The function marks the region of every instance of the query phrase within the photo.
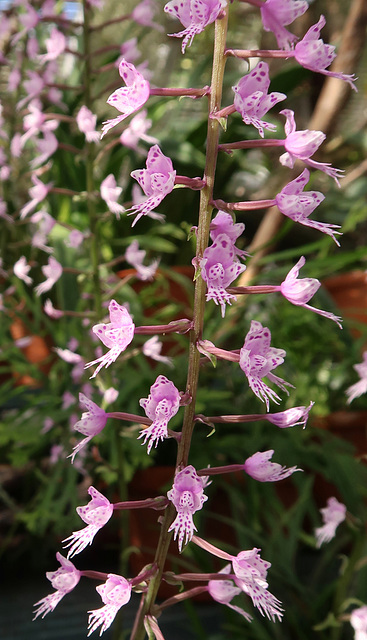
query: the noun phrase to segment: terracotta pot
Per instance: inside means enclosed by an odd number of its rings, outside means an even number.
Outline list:
[[[323,281],[323,285],[329,293],[344,317],[359,323],[367,324],[367,273],[361,270],[357,270],[328,278]],[[351,330],[352,335],[357,338],[361,336],[361,331],[353,327]]]
[[[45,338],[30,333],[28,328],[24,322],[19,317],[15,317],[10,327],[11,335],[14,341],[24,338],[29,339],[24,346],[20,347],[20,349],[29,363],[37,365],[44,375],[48,375],[52,365],[51,353],[52,343],[51,338]],[[40,386],[40,382],[34,378],[27,374],[20,376],[17,372],[13,372],[13,376],[15,380],[15,385]]]

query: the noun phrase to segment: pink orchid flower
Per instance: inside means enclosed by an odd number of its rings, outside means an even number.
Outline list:
[[[127,86],[118,89],[111,94],[107,100],[108,104],[114,107],[123,114],[113,119],[108,120],[103,123],[101,138],[113,127],[122,121],[127,117],[142,107],[149,98],[150,90],[150,86],[148,81],[144,79],[143,75],[137,71],[133,64],[129,63],[124,59],[120,62],[119,69],[119,74]]]
[[[335,47],[324,43],[320,36],[321,29],[325,26],[326,22],[325,17],[321,15],[319,21],[309,29],[301,41],[296,44],[294,51],[294,57],[302,66],[312,71],[320,73],[324,75],[341,79],[349,83],[353,90],[358,91],[354,83],[357,78],[353,75],[349,75],[338,72],[327,71],[327,68],[333,61],[336,58]]]
[[[42,267],[42,273],[46,276],[46,280],[35,288],[35,292],[37,296],[39,296],[44,293],[50,290],[61,276],[63,271],[62,266],[54,257],[50,256],[48,259],[48,264]]]
[[[328,542],[335,536],[337,527],[345,520],[347,510],[345,505],[341,503],[334,497],[330,497],[327,501],[327,506],[320,510],[323,522],[323,526],[315,529],[315,534],[317,542],[317,547],[321,547],[322,543]]]
[[[96,588],[105,606],[95,610],[89,611],[88,628],[88,638],[101,625],[100,635],[110,627],[120,608],[129,602],[131,597],[131,583],[123,577],[115,574],[108,574],[107,581]]]
[[[74,424],[73,429],[86,437],[75,446],[72,453],[70,456],[72,464],[76,455],[90,440],[104,429],[107,421],[107,416],[106,412],[84,394],[79,392],[79,400],[80,404],[86,407],[87,411],[82,414],[81,419]]]
[[[227,4],[227,0],[182,0],[180,3],[175,0],[171,0],[164,6],[164,11],[180,21],[185,28],[185,30],[178,33],[168,34],[173,37],[183,37],[182,48],[182,53],[185,53],[186,46],[191,46],[194,36],[204,31],[205,27],[214,22],[220,16]]]
[[[112,515],[113,511],[113,506],[105,496],[98,491],[93,486],[89,486],[88,493],[91,497],[91,501],[85,506],[75,508],[78,514],[88,526],[74,533],[62,542],[67,543],[64,548],[70,547],[67,558],[70,558],[82,552],[87,546],[91,544],[97,532],[108,522]]]
[[[13,269],[14,275],[23,281],[28,285],[32,284],[33,280],[28,274],[31,268],[27,263],[25,256],[23,256],[14,264]]]
[[[249,457],[244,464],[244,471],[254,479],[261,482],[274,482],[285,479],[291,475],[296,471],[303,471],[295,466],[290,468],[287,468],[277,463],[274,463],[269,461],[272,457],[274,453],[274,449],[262,452],[258,452]]]
[[[309,227],[314,228],[330,236],[339,247],[341,245],[335,236],[336,234],[341,235],[339,231],[340,225],[324,223],[308,219],[314,209],[326,198],[321,192],[315,191],[304,192],[303,190],[309,179],[310,173],[306,167],[303,172],[296,178],[287,184],[275,198],[275,202],[281,212],[294,221]]]
[[[172,162],[170,158],[164,155],[158,145],[153,145],[149,151],[146,162],[146,168],[133,171],[130,175],[137,181],[147,197],[142,202],[131,207],[129,215],[137,215],[132,225],[133,227],[141,217],[150,213],[158,206],[168,193],[172,192],[175,182],[176,172],[173,168]]]
[[[139,439],[144,438],[143,445],[148,441],[147,452],[149,454],[153,445],[157,447],[159,441],[168,437],[168,421],[178,412],[180,405],[180,396],[179,392],[173,383],[164,376],[160,375],[151,387],[149,396],[140,400],[139,403],[144,410],[148,418],[153,421],[151,425],[145,428],[140,432]]]
[[[257,321],[252,321],[250,329],[246,336],[244,344],[240,351],[240,366],[246,375],[251,389],[259,399],[266,403],[267,412],[269,409],[269,398],[278,404],[280,400],[279,396],[261,379],[266,377],[288,394],[286,386],[294,386],[270,372],[275,368],[284,362],[286,352],[282,349],[270,347],[271,337],[270,330]]]
[[[100,191],[101,197],[106,203],[109,210],[116,215],[117,219],[121,219],[120,218],[121,213],[125,212],[125,208],[120,204],[117,201],[120,196],[122,192],[122,188],[117,186],[116,180],[113,174],[111,173],[103,180],[100,186]]]
[[[267,0],[260,8],[263,26],[266,31],[272,31],[276,37],[279,48],[284,49],[291,49],[298,38],[284,27],[290,24],[298,17],[304,14],[307,10],[309,6],[307,0]]]
[[[97,143],[100,139],[100,133],[96,130],[97,116],[87,107],[83,105],[78,112],[76,119],[77,125],[80,131],[85,134],[87,142],[92,142]]]
[[[67,593],[71,592],[78,583],[81,576],[81,572],[77,570],[71,561],[65,558],[60,553],[56,553],[56,557],[61,566],[59,569],[53,572],[47,572],[46,575],[47,579],[51,582],[52,586],[56,591],[40,600],[34,605],[38,608],[35,611],[34,621],[40,615],[44,618],[48,613],[52,612],[60,601]]]
[[[240,79],[236,86],[231,87],[235,93],[234,104],[235,109],[240,113],[245,124],[252,125],[257,128],[261,137],[264,137],[264,129],[272,131],[276,131],[276,125],[262,120],[263,116],[273,107],[279,102],[285,100],[287,96],[283,93],[277,92],[268,93],[270,84],[269,67],[266,62],[260,61],[252,71]]]
[[[236,249],[230,237],[224,233],[217,235],[213,244],[206,248],[200,261],[201,277],[206,282],[208,289],[206,296],[207,301],[212,300],[221,307],[221,314],[224,318],[226,308],[226,304],[231,304],[231,299],[236,300],[236,296],[227,292],[226,289],[247,267],[240,263],[237,256]]]
[[[296,159],[299,159],[309,166],[322,171],[334,179],[339,187],[340,185],[338,178],[344,173],[340,169],[334,168],[328,163],[322,163],[311,159],[311,157],[318,149],[326,137],[324,133],[320,131],[305,130],[297,131],[293,110],[286,109],[279,112],[286,117],[285,129],[286,137],[284,144],[286,151],[279,159],[282,165],[293,168]]]
[[[281,284],[279,288],[283,296],[290,302],[295,305],[309,309],[322,316],[333,320],[342,329],[342,319],[331,312],[324,311],[316,308],[308,304],[309,301],[321,286],[319,280],[312,278],[298,278],[300,269],[304,266],[306,261],[304,257],[302,256],[294,267],[290,270],[285,279]]]
[[[97,368],[91,377],[94,378],[99,372],[103,366],[109,367],[127,347],[133,339],[135,327],[131,317],[126,308],[118,304],[115,300],[111,300],[109,306],[110,324],[101,323],[93,326],[92,330],[109,350],[106,354],[86,364],[85,369],[95,364],[99,363]]]
[[[347,389],[346,393],[348,397],[347,404],[350,404],[355,398],[359,397],[365,393],[367,393],[367,350],[363,352],[363,362],[353,365],[353,367],[357,372],[360,378],[358,382],[352,385]]]
[[[188,543],[196,530],[193,520],[193,514],[197,511],[201,509],[204,503],[208,498],[204,493],[204,489],[207,484],[207,478],[198,476],[193,466],[189,465],[176,474],[172,489],[166,494],[176,508],[177,514],[176,518],[169,528],[169,531],[174,531],[174,539],[178,538],[178,546],[181,553],[183,545]]]

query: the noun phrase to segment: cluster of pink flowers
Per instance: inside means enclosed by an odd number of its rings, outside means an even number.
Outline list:
[[[81,55],[67,34],[73,23],[50,0],[37,3],[37,10],[26,0],[19,0],[21,29],[12,35],[12,26],[4,21],[0,33],[11,32],[10,42],[15,48],[23,39],[28,57],[39,66],[22,74],[19,63],[9,72],[8,91],[16,95],[20,88],[24,97],[16,99],[22,127],[8,143],[0,109],[0,137],[12,157],[18,159],[31,148],[35,151],[25,195],[13,217],[0,199],[0,217],[8,224],[32,222],[31,247],[45,252],[47,264],[22,255],[12,266],[11,274],[19,286],[33,287],[36,266],[46,279],[32,289],[37,297],[47,292],[74,267],[63,267],[55,258],[57,248],[49,244],[55,225],[67,227],[63,249],[74,252],[91,240],[94,281],[102,278],[96,312],[84,313],[83,323],[98,345],[87,363],[78,351],[79,343],[72,337],[65,348],[55,347],[56,356],[72,367],[70,374],[73,384],[79,384],[85,370],[95,366],[91,379],[98,377],[102,406],[92,400],[93,388],[90,382],[80,387],[79,401],[85,412],[71,415],[71,462],[79,465],[92,439],[103,440],[108,419],[133,423],[130,430],[152,456],[158,445],[163,450],[170,438],[179,446],[173,484],[165,495],[139,501],[113,502],[92,485],[87,491],[91,501],[75,510],[86,526],[63,539],[67,559],[57,552],[58,570],[45,574],[55,591],[35,603],[35,618],[51,613],[63,597],[76,588],[81,578],[104,580],[97,588],[103,607],[89,611],[88,636],[98,629],[101,635],[110,627],[121,607],[129,603],[133,591],[150,594],[149,581],[163,574],[155,561],[134,578],[77,569],[70,559],[86,550],[117,510],[144,508],[167,511],[160,521],[166,541],[171,533],[180,553],[192,542],[228,564],[215,574],[195,574],[214,601],[225,604],[251,623],[252,616],[231,600],[241,594],[248,596],[259,613],[273,622],[281,621],[284,611],[281,601],[268,589],[268,572],[272,564],[261,557],[259,548],[247,549],[233,555],[196,536],[200,511],[211,496],[205,494],[215,475],[243,471],[249,478],[248,483],[286,481],[301,468],[273,462],[274,449],[255,451],[239,464],[197,469],[189,462],[189,448],[195,422],[204,424],[267,421],[282,429],[306,424],[313,402],[270,414],[270,402],[283,402],[272,386],[289,395],[292,385],[274,372],[285,362],[286,350],[272,346],[271,330],[254,318],[239,348],[225,351],[202,337],[204,301],[220,306],[221,317],[241,293],[278,293],[290,303],[331,320],[341,328],[341,317],[308,304],[321,285],[318,279],[298,276],[306,261],[302,255],[280,284],[248,287],[234,286],[235,280],[245,272],[248,254],[242,247],[245,224],[236,221],[231,212],[276,205],[285,217],[328,235],[339,247],[340,226],[309,219],[325,197],[320,191],[303,191],[310,179],[310,169],[320,170],[338,184],[343,171],[312,158],[326,138],[324,132],[297,128],[294,112],[289,107],[279,112],[285,118],[284,139],[265,139],[265,134],[278,128],[267,113],[288,96],[270,90],[269,64],[261,60],[233,85],[233,105],[209,109],[208,153],[253,147],[282,147],[281,165],[292,169],[299,160],[307,167],[269,201],[227,203],[213,200],[214,167],[207,163],[202,179],[178,176],[171,158],[163,153],[158,139],[147,134],[152,124],[146,105],[152,96],[214,97],[213,86],[202,89],[154,88],[146,60],[140,63],[136,37],[119,44],[109,68],[121,78],[106,91],[106,103],[120,114],[99,123],[98,108],[94,114],[89,82],[76,89],[82,94],[71,116],[66,115],[61,90],[68,77],[60,62],[72,54],[89,69],[93,56],[87,49]],[[204,223],[200,214],[197,255],[192,261],[199,286],[196,291],[194,320],[183,318],[161,325],[136,326],[137,312],[119,298],[121,282],[113,287],[105,272],[121,260],[120,256],[100,266],[94,242],[100,223],[108,216],[117,226],[123,214],[134,216],[131,227],[146,216],[162,221],[165,217],[156,210],[177,185],[203,191],[207,215]],[[106,411],[106,406],[117,399],[116,380],[103,383],[107,368],[136,354],[172,367],[172,360],[163,354],[159,335],[191,332],[189,376],[186,389],[180,392],[174,381],[159,373],[138,403],[140,414]],[[264,29],[273,33],[279,48],[278,57],[292,58],[307,69],[342,80],[355,90],[354,76],[327,70],[335,56],[334,47],[324,44],[319,35],[326,22],[322,15],[300,40],[286,28],[309,8],[306,0],[246,0],[259,10]],[[251,391],[266,407],[266,414],[222,416],[195,415],[200,352],[214,362],[219,358],[238,364]],[[169,35],[182,39],[182,54],[209,25],[225,22],[230,6],[228,0],[170,0],[163,11],[181,22],[183,30]],[[58,151],[64,148],[81,160],[88,159],[86,191],[76,192],[46,181],[44,174],[51,168]],[[84,205],[93,222],[89,232],[58,221],[47,210],[56,193]],[[105,153],[117,144],[144,156],[145,167],[130,172],[135,183],[129,203],[121,199],[130,192],[128,182],[111,162],[103,174]],[[155,279],[160,258],[146,263],[146,244],[138,238],[125,242],[122,258],[133,267],[140,284]],[[332,496],[321,511],[323,525],[315,529],[316,547],[332,539],[338,526],[346,519],[347,507]],[[245,125],[255,128],[253,139],[218,145],[219,125],[237,111]],[[145,27],[163,29],[155,20],[157,8],[154,0],[143,0],[122,20],[129,19]],[[367,391],[367,351],[363,362],[354,366],[361,379],[347,390],[348,403]],[[363,606],[349,617],[359,640],[365,637],[367,616]],[[155,614],[152,601],[144,620],[148,636],[163,640]],[[85,149],[68,146],[56,137],[65,122],[77,131],[77,144]],[[5,182],[11,178],[12,165],[5,151],[0,147],[0,178]],[[42,22],[54,22],[40,51],[34,32]],[[43,307],[47,317],[64,322],[67,311],[56,309],[49,298]],[[59,399],[62,412],[74,407],[78,394],[67,389]],[[87,0],[83,11],[99,11],[104,0]],[[246,57],[245,52],[223,48],[223,65],[226,56]],[[51,463],[66,453],[62,445],[53,446]],[[124,121],[124,130],[107,142],[106,134]],[[43,434],[54,428],[52,417],[43,422]],[[184,407],[183,428],[179,429],[180,408]],[[49,105],[55,106],[61,113],[46,112]],[[77,273],[86,280],[93,270]],[[151,146],[148,151],[139,146],[140,140]],[[150,336],[142,345],[135,337]],[[181,593],[173,602],[190,596]],[[216,128],[217,141],[209,137]],[[0,64],[9,64],[1,53]],[[102,215],[94,208],[98,200]]]

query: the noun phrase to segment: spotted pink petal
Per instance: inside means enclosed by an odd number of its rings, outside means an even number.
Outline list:
[[[244,464],[244,471],[253,478],[261,482],[275,482],[286,478],[293,474],[296,471],[302,471],[295,466],[290,468],[284,467],[277,463],[269,462],[275,450],[270,450],[263,452],[258,452],[249,457]]]
[[[119,66],[119,72],[121,77],[125,83],[126,87],[119,88],[110,95],[107,100],[108,104],[114,107],[123,114],[103,123],[101,138],[114,126],[136,111],[145,104],[149,97],[150,91],[150,86],[148,81],[137,70],[133,64],[129,63],[123,58]]]

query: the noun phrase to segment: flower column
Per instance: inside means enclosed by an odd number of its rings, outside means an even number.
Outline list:
[[[192,434],[194,426],[195,406],[199,375],[199,368],[200,354],[196,345],[202,336],[204,317],[206,284],[202,278],[198,277],[195,282],[193,325],[190,335],[188,372],[186,390],[192,401],[186,406],[183,423],[181,440],[178,449],[176,467],[178,471],[187,466]],[[211,203],[212,199],[218,150],[218,144],[220,125],[219,120],[208,118],[206,161],[204,176],[205,185],[200,193],[200,204],[197,234],[196,264],[201,260],[209,242],[209,231],[213,207]],[[131,636],[132,640],[141,640],[145,637],[144,617],[151,613],[157,595],[172,533],[167,533],[176,515],[175,507],[171,503],[164,514],[159,543],[156,550],[155,563],[159,568],[157,574],[151,579],[148,592]],[[222,94],[223,77],[226,59],[224,54],[225,50],[228,18],[228,7],[226,7],[223,17],[215,21],[215,37],[213,63],[209,105],[209,113],[215,113],[220,109]]]

